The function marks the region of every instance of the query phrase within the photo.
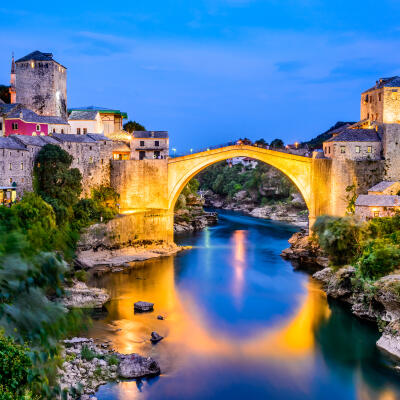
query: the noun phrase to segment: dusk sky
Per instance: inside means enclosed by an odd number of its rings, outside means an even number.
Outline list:
[[[68,107],[93,105],[119,109],[128,112],[129,118],[140,122],[149,130],[169,130],[171,146],[179,152],[219,144],[245,136],[254,139],[263,138],[268,141],[278,137],[288,143],[309,139],[325,130],[339,120],[359,120],[360,92],[372,86],[379,77],[400,74],[400,0],[334,0],[227,0],[99,1],[37,2],[20,0],[16,5],[4,1],[0,6],[0,83],[8,84],[11,52],[18,58],[34,50],[53,53],[56,60],[68,68]]]

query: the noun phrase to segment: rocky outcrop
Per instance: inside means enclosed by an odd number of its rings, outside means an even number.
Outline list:
[[[177,233],[196,231],[204,229],[205,227],[214,225],[218,223],[218,214],[214,212],[205,212],[202,208],[195,211],[190,211],[187,209],[178,210],[175,212],[174,225],[174,232]]]
[[[361,318],[377,322],[380,328],[386,326],[381,337],[377,343],[378,347],[388,353],[400,360],[400,274],[395,274],[386,276],[373,283],[361,281],[357,276],[355,267],[348,266],[335,271],[328,267],[315,273],[313,277],[321,282],[328,296],[332,297],[350,304],[353,314]]]
[[[62,301],[65,306],[69,308],[101,308],[110,298],[110,296],[106,290],[104,289],[89,287],[83,282],[74,282],[73,286],[65,289],[65,294]]]
[[[294,262],[296,266],[313,266],[319,268],[328,266],[329,262],[328,258],[322,250],[318,245],[308,234],[308,230],[303,229],[296,233],[289,239],[290,247],[285,249],[281,252],[281,256]]]
[[[65,348],[63,356],[64,361],[59,371],[59,377],[58,379],[61,389],[67,391],[70,399],[95,399],[89,395],[96,393],[96,389],[101,385],[111,381],[116,381],[121,378],[137,378],[153,376],[160,374],[160,368],[157,362],[150,357],[143,357],[137,354],[120,354],[109,349],[109,343],[95,344],[92,338],[74,338],[73,339],[64,341]]]

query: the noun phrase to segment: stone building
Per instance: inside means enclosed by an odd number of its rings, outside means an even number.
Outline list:
[[[52,53],[44,53],[39,51],[35,51],[19,59],[15,63],[15,70],[16,102],[22,104],[40,115],[51,116],[58,116],[65,120],[67,119],[67,71],[65,67],[53,59]]]
[[[394,195],[361,195],[356,199],[355,208],[355,213],[361,220],[365,221],[373,218],[382,217],[389,217],[400,211],[400,196]]]
[[[400,193],[400,182],[387,181],[383,181],[379,183],[368,189],[368,195],[399,195]]]
[[[71,131],[76,134],[76,129],[81,127],[82,131],[84,127],[88,130],[86,131],[91,133],[90,129],[96,129],[96,131],[92,131],[92,133],[103,133],[106,135],[121,131],[123,128],[123,119],[128,118],[127,113],[118,110],[92,106],[87,107],[73,108],[69,109],[71,122],[75,129]],[[96,117],[96,123],[92,126],[89,121],[95,121],[92,119],[75,119],[78,118],[85,118],[90,116],[92,118]],[[96,111],[99,115],[102,124],[99,123],[98,118],[95,113]],[[85,126],[84,126],[84,122],[90,124]],[[83,114],[76,113],[81,111]],[[72,121],[81,121],[80,123]]]
[[[131,152],[131,159],[137,160],[152,159],[166,159],[169,154],[169,140],[167,131],[134,131],[132,134],[132,139],[130,144]]]
[[[352,129],[347,128],[342,130],[338,133],[334,133],[331,138],[323,143],[323,149],[325,157],[340,160],[344,160],[348,159],[357,161],[368,160],[378,160],[382,159],[382,143],[379,133],[374,129]]]
[[[10,81],[9,94],[10,92],[10,102],[11,104],[16,103],[16,79],[15,68],[14,53],[12,56],[11,68]]]
[[[0,186],[16,186],[18,195],[22,195],[24,191],[28,191],[32,190],[32,174],[34,161],[37,154],[44,145],[49,144],[58,145],[73,156],[73,161],[72,166],[77,168],[82,172],[83,194],[85,195],[90,193],[91,188],[102,184],[106,185],[110,185],[110,161],[112,157],[113,145],[113,141],[102,135],[93,134],[83,135],[61,134],[56,133],[51,136],[31,136],[15,135],[0,138]]]
[[[366,120],[375,121],[380,124],[385,123],[400,123],[400,77],[394,76],[395,77],[384,78],[380,78],[375,85],[361,94],[360,120]]]

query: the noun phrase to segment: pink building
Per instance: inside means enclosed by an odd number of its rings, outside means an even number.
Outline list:
[[[5,126],[4,135],[9,136],[14,134],[32,136],[46,136],[51,132],[68,133],[68,123],[60,117],[48,116],[41,116],[30,110],[21,106],[14,108],[7,114],[3,117]]]

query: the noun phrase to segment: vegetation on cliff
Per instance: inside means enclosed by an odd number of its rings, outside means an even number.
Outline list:
[[[291,198],[291,194],[297,192],[297,190],[292,182],[278,170],[260,161],[255,168],[248,166],[244,166],[240,163],[231,166],[225,161],[213,165],[198,175],[201,190],[210,190],[226,199],[233,199],[234,195],[240,191],[244,190],[252,200],[255,206],[271,204],[278,202],[285,202]]]
[[[131,121],[131,120],[129,121],[123,125],[124,130],[130,133],[131,133],[134,131],[144,131],[146,130],[144,126],[139,123],[135,121]]]
[[[400,264],[400,214],[393,217],[375,218],[364,223],[359,222],[354,216],[340,217],[335,217],[325,216],[319,217],[313,227],[315,238],[321,247],[328,255],[333,267],[339,267],[348,264],[353,265],[362,279],[375,280],[394,271]]]
[[[0,400],[42,398],[55,399],[59,392],[56,382],[57,367],[61,362],[59,341],[65,337],[81,328],[84,324],[83,316],[80,312],[67,310],[60,302],[66,282],[74,273],[64,260],[72,260],[80,231],[84,227],[96,222],[113,218],[117,212],[118,195],[111,187],[100,187],[92,190],[91,198],[85,199],[80,198],[82,190],[81,175],[78,169],[71,168],[72,157],[58,146],[46,145],[38,154],[34,167],[35,193],[25,193],[21,201],[9,208],[0,205],[0,368],[10,373],[4,376],[0,370]]]

